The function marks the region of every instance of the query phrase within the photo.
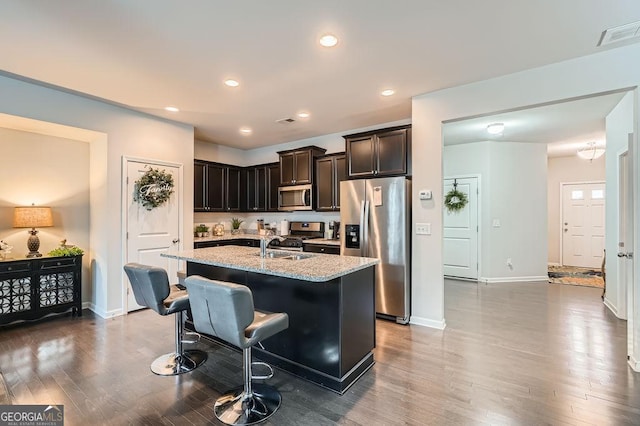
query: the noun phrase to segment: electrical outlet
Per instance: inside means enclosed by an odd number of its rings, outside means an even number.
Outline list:
[[[512,258],[507,258],[506,261],[506,266],[510,267],[511,268],[513,267],[512,260]]]
[[[416,223],[416,234],[419,235],[431,235],[431,224],[429,223]]]

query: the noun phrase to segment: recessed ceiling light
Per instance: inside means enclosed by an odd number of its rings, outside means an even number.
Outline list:
[[[296,113],[298,114],[296,115],[300,118],[306,118],[310,117],[310,113],[306,112],[303,111],[303,112]]]
[[[240,129],[240,133],[246,135],[248,135],[252,133],[252,131],[251,129],[247,127],[244,127]]]
[[[166,111],[173,112],[179,112],[179,109],[176,107],[172,106],[168,106],[164,108]]]
[[[502,123],[492,123],[487,126],[487,133],[495,135],[503,133],[503,132],[505,125]]]
[[[239,82],[236,80],[232,79],[228,79],[224,81],[224,84],[230,87],[235,87],[239,86]]]
[[[382,96],[390,96],[396,93],[395,92],[393,89],[386,89],[387,90],[383,90],[381,93]]]
[[[319,42],[322,46],[327,47],[332,47],[336,46],[338,42],[338,38],[335,36],[331,34],[326,34],[322,36],[321,36],[319,40]]]

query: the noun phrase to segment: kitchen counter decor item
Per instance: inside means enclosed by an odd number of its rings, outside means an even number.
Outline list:
[[[58,247],[52,250],[48,254],[48,256],[57,257],[67,257],[83,255],[84,251],[80,248],[74,245],[67,245],[66,243],[67,239],[61,241],[61,245]]]
[[[203,237],[208,236],[208,233],[210,228],[203,224],[199,224],[201,225],[197,225],[195,229],[195,236],[199,237]]]
[[[138,202],[148,210],[161,206],[167,202],[174,191],[174,183],[173,176],[165,170],[161,170],[157,168],[150,167],[135,183],[135,188],[133,196],[134,200]]]
[[[234,217],[231,220],[232,230],[232,234],[238,234],[240,231],[240,225],[244,222],[240,218]]]
[[[464,208],[468,202],[467,195],[457,189],[457,182],[458,181],[454,180],[453,189],[446,194],[444,203],[446,208],[449,213],[454,213],[458,212]]]
[[[224,236],[224,225],[220,223],[216,223],[218,224],[214,224],[213,229],[213,236]]]

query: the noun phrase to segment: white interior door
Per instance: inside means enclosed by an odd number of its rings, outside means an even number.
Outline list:
[[[631,162],[632,135],[630,135],[629,149],[618,156],[619,208],[618,253],[611,253],[612,256],[617,255],[617,260],[619,285],[618,290],[620,297],[619,304],[620,308],[619,317],[627,319],[627,331],[628,355],[633,356],[634,338],[634,275],[633,244],[634,240],[633,201],[633,174]],[[609,285],[618,285],[618,283],[609,283]]]
[[[444,194],[448,193],[453,187],[454,181],[457,182],[457,189],[468,196],[468,204],[460,211],[451,213],[445,208],[444,214],[443,245],[444,276],[456,277],[475,280],[478,278],[478,179],[473,177],[455,179],[449,178],[444,179]]]
[[[170,250],[178,249],[181,237],[180,232],[181,215],[179,201],[179,192],[181,187],[180,176],[180,166],[175,165],[157,164],[131,160],[126,160],[125,168],[126,196],[126,214],[127,246],[125,263],[133,262],[160,267],[167,270],[170,282],[177,281],[176,276],[178,268],[178,261],[159,256]],[[172,174],[174,181],[174,192],[166,203],[149,211],[133,198],[136,180],[147,171],[150,167],[157,168]],[[124,275],[127,282],[127,313],[143,307],[137,304],[126,275]]]
[[[563,265],[590,268],[600,268],[603,260],[605,243],[605,185],[602,181],[598,183],[586,183],[564,184],[562,194],[563,199],[562,204],[562,261]]]

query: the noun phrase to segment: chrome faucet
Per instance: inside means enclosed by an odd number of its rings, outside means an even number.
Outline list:
[[[263,234],[260,240],[260,254],[261,258],[266,258],[267,248],[270,242],[274,239],[278,239],[283,242],[284,238],[283,237],[275,235],[273,231],[271,230],[266,230],[264,236]]]

